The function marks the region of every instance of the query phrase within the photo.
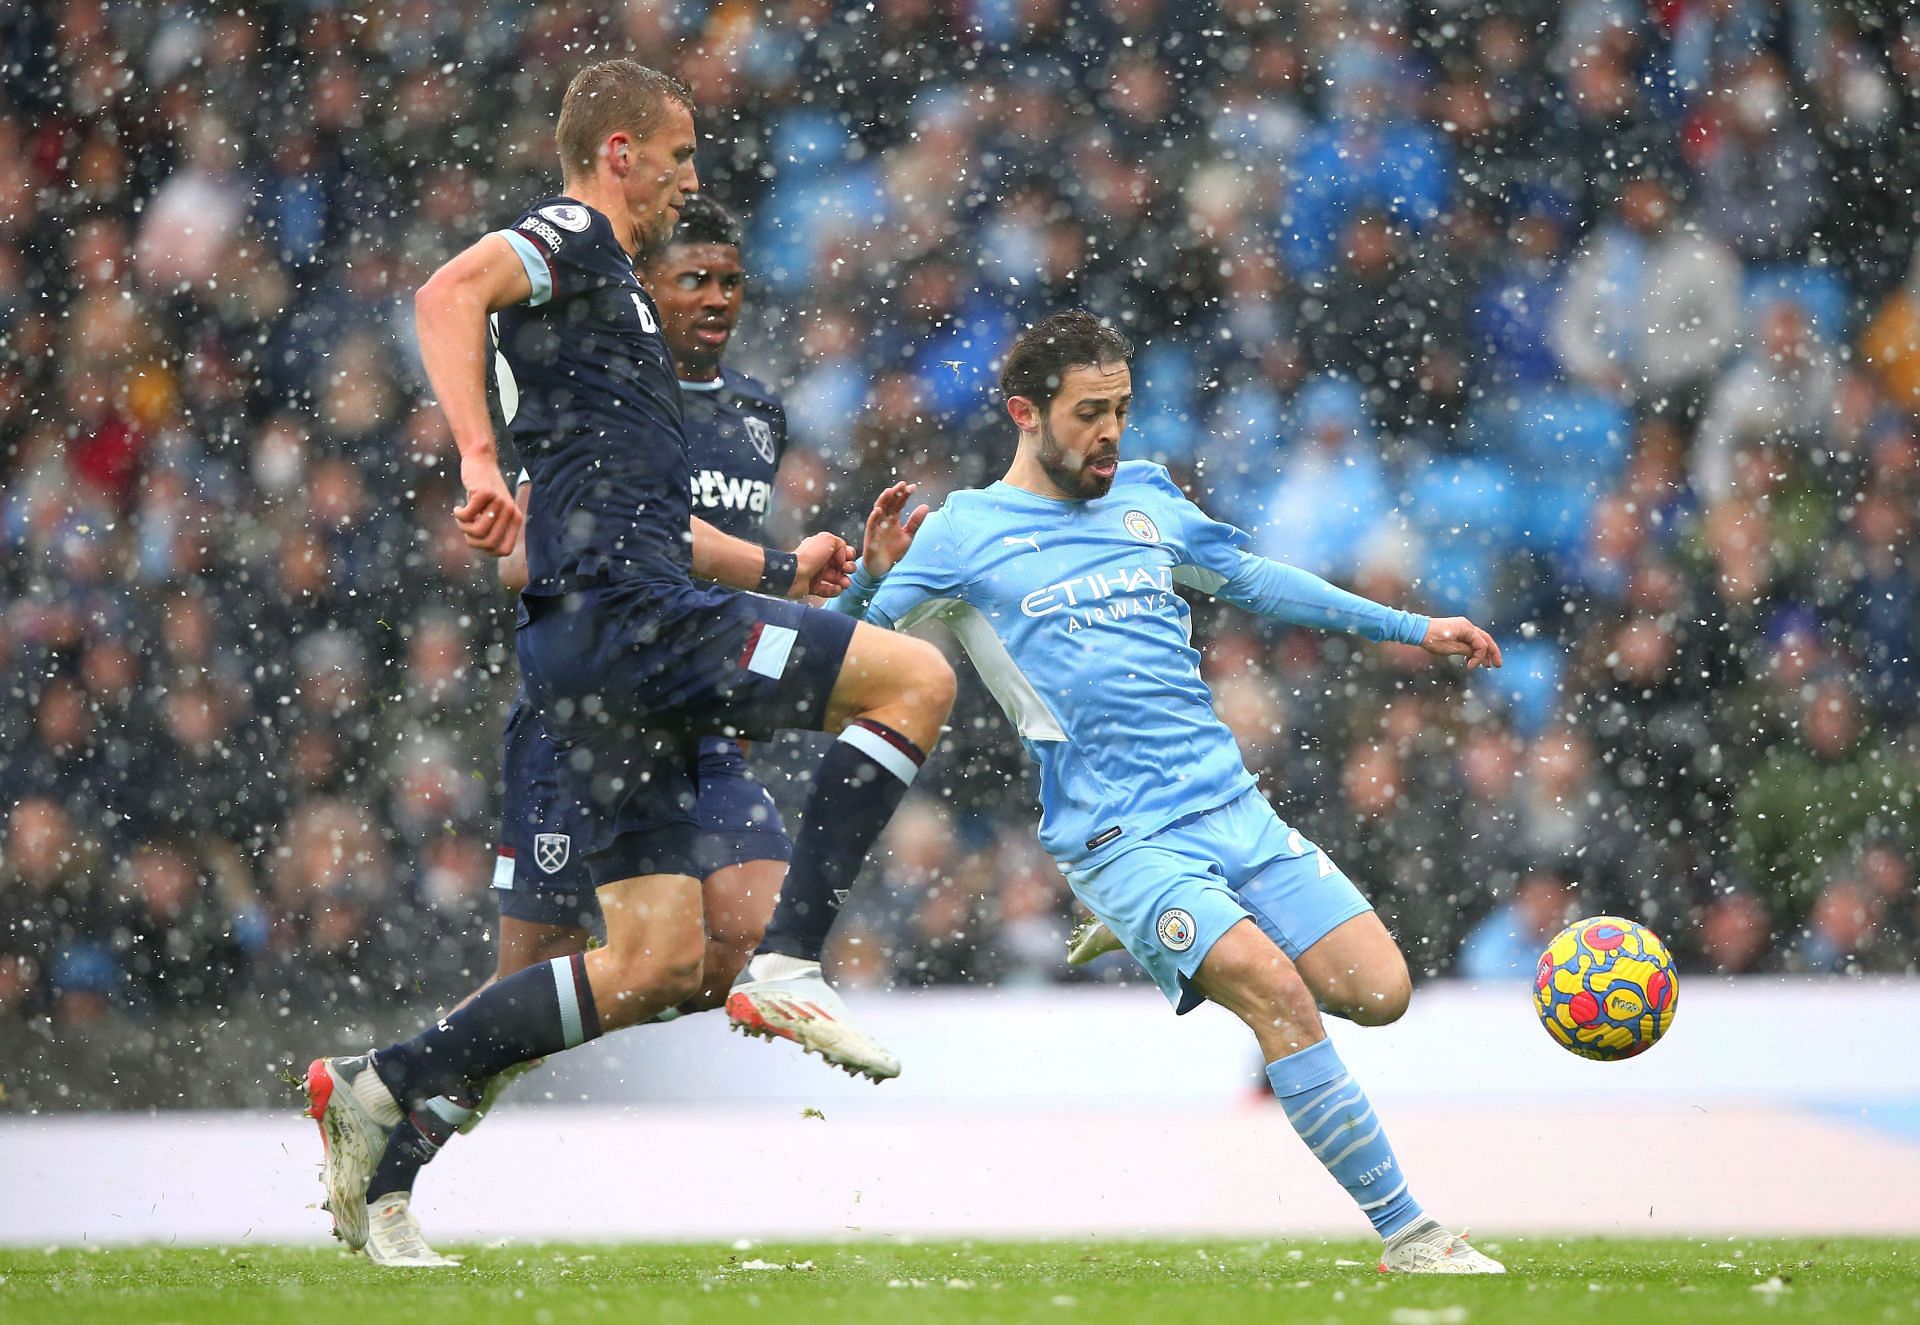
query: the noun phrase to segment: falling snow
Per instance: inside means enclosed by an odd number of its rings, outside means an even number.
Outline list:
[[[0,16],[0,733],[0,1107],[127,1102],[118,1084],[139,1073],[142,1103],[264,1101],[301,1034],[405,1022],[491,971],[500,724],[514,681],[511,605],[453,527],[454,448],[424,392],[410,294],[452,252],[555,187],[550,118],[571,70],[614,50],[678,71],[699,103],[704,187],[749,217],[750,314],[732,356],[783,392],[794,433],[773,521],[785,546],[817,527],[853,536],[876,489],[904,476],[933,498],[998,476],[1012,443],[991,392],[996,354],[1023,321],[1074,303],[1120,322],[1139,345],[1130,454],[1163,461],[1204,507],[1249,529],[1253,547],[1400,606],[1470,615],[1504,641],[1505,671],[1468,677],[1409,650],[1305,633],[1203,602],[1195,633],[1220,709],[1273,802],[1371,895],[1422,977],[1518,978],[1567,916],[1613,911],[1653,925],[1689,971],[1902,971],[1920,963],[1914,850],[1920,788],[1920,261],[1920,27],[1894,4],[1387,3],[1383,0],[884,0],[836,3],[125,5],[69,0]],[[849,907],[830,957],[844,986],[1140,980],[1123,956],[1068,972],[1069,891],[1034,839],[1035,790],[992,700],[965,670],[952,728]],[[758,754],[790,815],[815,746],[795,737]],[[210,1085],[181,1066],[210,1045],[239,1067]]]

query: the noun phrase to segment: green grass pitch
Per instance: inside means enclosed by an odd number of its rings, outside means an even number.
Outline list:
[[[719,1245],[524,1245],[463,1249],[467,1263],[457,1270],[383,1271],[333,1248],[250,1247],[0,1250],[0,1325],[243,1325],[308,1325],[339,1321],[474,1323],[658,1322],[662,1325],[852,1325],[879,1322],[1207,1325],[1253,1320],[1395,1325],[1559,1325],[1581,1321],[1920,1321],[1920,1240],[1578,1240],[1484,1239],[1510,1266],[1506,1279],[1389,1278],[1375,1273],[1373,1246],[1355,1242],[1141,1242],[756,1244],[742,1251]]]

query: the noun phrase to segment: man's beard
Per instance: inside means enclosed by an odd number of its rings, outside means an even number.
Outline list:
[[[1117,458],[1117,446],[1113,451],[1094,453],[1077,462],[1060,448],[1050,426],[1050,421],[1043,415],[1040,425],[1040,445],[1036,453],[1038,463],[1056,488],[1071,498],[1090,500],[1105,496],[1111,489],[1115,477],[1097,475],[1088,468],[1094,461],[1105,458]]]
[[[674,233],[677,222],[677,213],[669,209],[664,209],[661,215],[650,221],[647,227],[637,229],[636,237],[637,250],[634,256],[636,266],[643,265],[659,255],[668,245]]]

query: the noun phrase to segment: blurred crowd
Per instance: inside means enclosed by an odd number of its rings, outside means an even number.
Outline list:
[[[1920,25],[1899,5],[1777,0],[1438,0],[832,0],[151,5],[55,0],[0,12],[0,668],[0,1017],[139,1016],[256,1001],[311,1009],[457,994],[488,971],[500,722],[513,679],[510,606],[453,528],[453,451],[416,366],[409,296],[440,260],[558,186],[550,137],[559,88],[581,62],[620,50],[679,72],[699,101],[704,187],[749,217],[750,311],[733,360],[783,391],[793,429],[777,531],[856,530],[875,489],[904,476],[939,494],[996,477],[1012,446],[990,394],[995,355],[1025,318],[1071,304],[1117,319],[1138,343],[1131,454],[1154,457],[1262,550],[1404,607],[1470,613],[1504,641],[1506,671],[1469,677],[1411,650],[1306,634],[1202,603],[1196,633],[1221,710],[1282,814],[1322,844],[1388,916],[1418,972],[1518,980],[1567,918],[1606,911],[1647,920],[1692,970],[1903,971],[1920,962],[1914,850],[1920,771],[1920,264]],[[842,979],[873,984],[1060,981],[1072,899],[1033,841],[1034,801],[1011,734],[976,683],[837,936]],[[794,740],[760,754],[789,806],[810,747]],[[1129,979],[1122,956],[1071,979]]]

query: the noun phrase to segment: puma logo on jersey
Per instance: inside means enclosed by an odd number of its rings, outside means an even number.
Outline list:
[[[1015,535],[1003,536],[1003,545],[1016,545],[1024,543],[1029,545],[1036,551],[1040,551],[1036,533],[1026,535]]]

